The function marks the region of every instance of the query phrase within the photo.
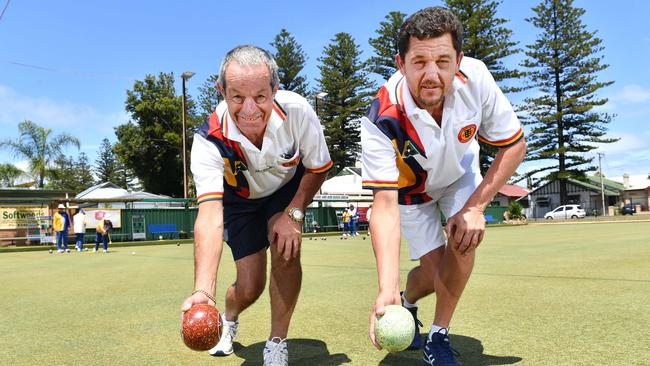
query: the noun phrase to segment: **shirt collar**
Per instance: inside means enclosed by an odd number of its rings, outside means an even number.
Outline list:
[[[222,122],[222,132],[224,137],[228,139],[241,142],[247,140],[240,131],[236,125],[226,106],[221,117]],[[286,114],[282,108],[276,100],[274,100],[271,115],[267,123],[266,131],[274,133],[283,123],[286,119]]]
[[[424,115],[431,116],[427,111],[417,106],[409,90],[405,77],[401,77],[403,78],[397,83],[395,91],[396,93],[396,100],[400,107],[410,119],[417,115],[419,116]],[[445,96],[445,103],[447,99],[452,98],[456,91],[465,86],[466,80],[463,75],[455,76],[452,82],[452,86]]]

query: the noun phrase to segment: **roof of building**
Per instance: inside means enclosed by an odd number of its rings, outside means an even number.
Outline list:
[[[575,179],[569,178],[567,180],[568,183],[576,185],[584,188],[588,190],[600,193],[601,189],[599,181],[599,176],[598,179],[598,184],[592,184],[593,180],[588,180],[587,182]],[[623,190],[622,185],[618,184],[612,185],[611,182],[616,183],[610,180],[609,182],[610,184],[606,184],[604,179],[604,194],[608,196],[619,196]],[[554,181],[549,181],[544,184],[536,188],[529,193],[533,194],[542,188],[552,183]]]
[[[631,175],[620,177],[611,178],[620,183],[624,186],[626,190],[641,190],[645,189],[650,188],[650,174],[645,175]],[[627,184],[625,183],[627,179]]]
[[[140,191],[141,192],[131,192],[111,182],[103,182],[87,189],[81,192],[76,196],[76,200],[91,199],[113,199],[111,200],[120,199],[129,200],[156,199],[169,199],[169,196],[161,195],[157,195],[152,193]]]
[[[361,168],[353,167],[346,167],[340,171],[337,175],[325,181],[320,190],[321,194],[354,194],[373,195],[371,190],[362,189],[362,185]]]
[[[522,197],[528,195],[529,191],[529,190],[523,187],[516,185],[505,184],[505,185],[501,187],[498,192],[499,193],[505,196],[509,197],[513,197],[517,198]]]
[[[621,191],[625,189],[624,185],[614,180],[603,177],[603,184],[606,189],[615,190]],[[600,188],[600,184],[601,184],[599,175],[595,175],[591,176],[586,176],[587,183],[596,186]]]

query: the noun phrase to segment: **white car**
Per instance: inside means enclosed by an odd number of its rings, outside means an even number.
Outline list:
[[[556,208],[552,211],[546,213],[544,216],[545,219],[565,219],[570,218],[574,219],[579,218],[585,218],[586,214],[585,210],[579,205],[564,205]]]

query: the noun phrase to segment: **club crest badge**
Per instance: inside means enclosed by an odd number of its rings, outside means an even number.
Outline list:
[[[467,143],[469,141],[474,137],[477,127],[475,124],[471,124],[464,127],[460,130],[458,134],[458,138],[459,142],[463,143]]]

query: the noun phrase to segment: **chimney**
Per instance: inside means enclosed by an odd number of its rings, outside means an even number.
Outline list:
[[[629,174],[625,173],[624,175],[623,173],[623,184],[625,188],[628,188],[630,186],[629,181]]]

